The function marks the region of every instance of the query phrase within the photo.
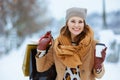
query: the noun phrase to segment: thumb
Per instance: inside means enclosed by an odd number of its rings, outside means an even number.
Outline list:
[[[102,50],[101,54],[102,54],[103,61],[105,59],[107,47],[106,47]]]

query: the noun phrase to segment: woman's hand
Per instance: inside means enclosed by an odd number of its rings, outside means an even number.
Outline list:
[[[37,48],[38,51],[42,51],[46,50],[46,49],[51,41],[52,37],[51,35],[51,31],[48,31],[47,33],[40,38]]]
[[[94,69],[96,70],[96,72],[98,72],[99,73],[101,70],[102,69],[102,63],[104,62],[106,56],[106,50],[107,50],[107,47],[105,47],[101,52],[102,57],[96,57],[96,55],[95,55],[94,61],[95,63],[94,63]],[[96,52],[96,51],[95,51]],[[95,54],[96,54],[96,53]]]

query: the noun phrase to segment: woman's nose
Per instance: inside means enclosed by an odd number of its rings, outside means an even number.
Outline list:
[[[75,23],[75,27],[78,27],[80,25],[77,23]]]

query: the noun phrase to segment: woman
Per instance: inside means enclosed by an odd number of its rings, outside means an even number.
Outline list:
[[[104,74],[104,69],[103,62],[105,58],[106,50],[106,48],[102,50],[101,55],[102,53],[102,57],[100,58],[96,57],[94,53],[96,52],[95,49],[95,48],[97,41],[94,40],[93,32],[91,28],[91,27],[88,26],[85,21],[87,10],[84,8],[78,8],[74,7],[69,9],[66,11],[66,25],[61,29],[60,34],[54,41],[51,39],[51,35],[50,32],[47,32],[39,41],[39,43],[37,49],[36,61],[37,69],[39,72],[43,72],[47,70],[54,64],[55,64],[57,75],[56,80],[95,80],[95,78],[101,78]],[[48,52],[46,54],[46,49],[47,47],[51,42],[52,40],[52,45]]]

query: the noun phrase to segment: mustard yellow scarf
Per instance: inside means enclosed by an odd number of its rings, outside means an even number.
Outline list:
[[[56,53],[57,56],[64,65],[68,67],[74,68],[79,65],[82,65],[82,61],[81,58],[85,56],[89,50],[91,46],[91,44],[93,40],[93,32],[89,26],[88,29],[89,27],[89,31],[83,40],[81,41],[80,42],[78,46],[72,46],[70,40],[67,40],[69,39],[61,34],[59,36],[55,41],[54,45],[54,49]]]

